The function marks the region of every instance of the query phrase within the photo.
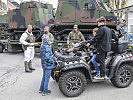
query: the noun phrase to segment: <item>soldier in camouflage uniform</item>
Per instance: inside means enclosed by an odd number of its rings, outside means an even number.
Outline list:
[[[72,47],[73,45],[82,41],[85,41],[85,39],[83,35],[78,29],[78,25],[74,25],[73,29],[74,27],[73,31],[70,32],[68,37],[67,42],[68,48]]]
[[[32,31],[32,25],[28,25],[28,27],[26,31],[24,32],[20,38],[20,42],[22,45],[22,47],[24,51],[24,56],[25,58],[24,59],[25,63],[24,61],[25,65],[25,72],[30,72],[28,73],[33,72],[31,71],[36,69],[32,68],[32,61],[34,57],[34,52],[35,54],[34,49],[35,37],[33,36]]]
[[[44,35],[48,34],[46,35],[48,35],[50,39],[50,43],[51,45],[54,41],[54,38],[53,33],[52,35],[49,31],[49,27],[47,25],[44,29]],[[42,43],[43,45],[43,40]]]

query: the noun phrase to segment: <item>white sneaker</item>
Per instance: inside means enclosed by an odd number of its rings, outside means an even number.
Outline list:
[[[94,76],[94,79],[103,80],[104,78],[105,77],[100,77],[100,75],[98,76]]]
[[[106,80],[110,79],[105,75],[104,78]]]

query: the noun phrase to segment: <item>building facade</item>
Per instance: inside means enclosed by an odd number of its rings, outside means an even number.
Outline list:
[[[14,5],[12,5],[14,4],[8,1],[8,10],[16,9],[17,7]]]
[[[111,9],[117,10],[128,6],[128,1],[130,0],[109,0],[109,5]],[[116,15],[123,19],[125,18],[125,13],[115,13]]]
[[[133,34],[133,11],[131,12],[129,12],[128,15],[128,32],[132,34]],[[133,4],[133,0],[129,0],[129,6],[132,6]]]
[[[0,15],[3,15],[7,13],[7,0],[0,0]]]

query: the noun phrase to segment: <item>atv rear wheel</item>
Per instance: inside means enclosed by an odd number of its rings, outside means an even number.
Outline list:
[[[85,76],[81,71],[75,70],[73,71],[68,72],[68,71],[62,74],[60,78],[59,79],[59,88],[62,93],[66,96],[71,97],[77,97],[78,96],[84,91],[87,84],[87,81]]]
[[[112,84],[117,87],[119,88],[123,88],[127,87],[132,83],[133,77],[133,68],[129,65],[125,64],[127,65],[121,65],[117,72],[117,73],[111,80]]]

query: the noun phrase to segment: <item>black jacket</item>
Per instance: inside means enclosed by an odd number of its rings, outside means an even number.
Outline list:
[[[104,50],[102,51],[107,52],[111,51],[111,46],[112,34],[112,30],[104,25],[101,25],[98,30],[97,33],[97,34],[90,42],[90,44],[96,44],[96,49],[99,50]]]

